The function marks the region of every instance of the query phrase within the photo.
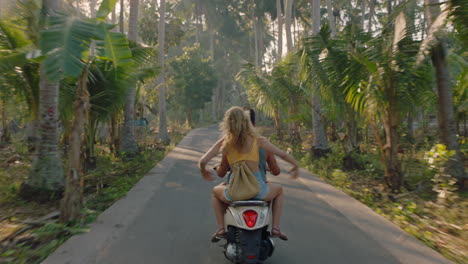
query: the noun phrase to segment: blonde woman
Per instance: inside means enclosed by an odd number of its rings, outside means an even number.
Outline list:
[[[226,155],[230,165],[240,161],[245,161],[247,166],[255,176],[260,186],[260,191],[254,199],[266,201],[273,201],[272,209],[273,213],[272,226],[272,235],[284,240],[289,238],[279,230],[281,211],[283,204],[283,191],[281,185],[270,183],[266,183],[259,170],[259,148],[278,156],[289,163],[293,166],[290,172],[292,179],[298,179],[298,162],[290,155],[271,144],[266,138],[257,136],[250,120],[249,114],[239,107],[231,107],[225,114],[221,127],[223,134],[221,139],[213,145],[209,151],[202,157],[199,163],[200,170],[205,180],[210,181],[215,180],[212,172],[206,169],[206,165],[210,160],[221,152]],[[212,237],[212,241],[215,242],[225,235],[224,224],[224,214],[225,208],[224,204],[228,204],[232,202],[227,191],[228,186],[218,185],[213,188],[213,203],[218,229]]]

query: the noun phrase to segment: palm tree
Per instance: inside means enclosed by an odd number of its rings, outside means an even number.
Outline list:
[[[282,56],[283,34],[283,24],[282,5],[282,0],[276,0],[276,4],[277,14],[276,16],[278,28],[278,33],[277,52],[277,62],[281,61]]]
[[[253,107],[259,110],[267,116],[275,119],[275,129],[277,130],[278,136],[281,132],[279,122],[279,111],[276,111],[280,108],[281,104],[279,98],[278,91],[272,87],[270,78],[269,78],[268,74],[265,79],[264,77],[258,69],[255,69],[254,65],[250,64],[245,64],[237,75],[237,79],[240,80],[246,89],[247,97],[248,95],[249,102]]]
[[[124,113],[124,121],[122,133],[120,140],[119,151],[124,154],[128,156],[132,156],[138,153],[138,146],[136,140],[135,141],[134,129],[135,107],[136,83],[132,83],[130,87],[127,97]],[[138,18],[139,0],[130,0],[130,15],[129,20],[128,39],[134,42],[137,42],[138,31],[137,30]]]
[[[127,39],[123,34],[111,31],[112,26],[104,22],[111,11],[116,0],[103,0],[95,19],[83,20],[77,17],[60,14],[50,15],[49,27],[41,32],[40,41],[41,51],[45,58],[43,70],[48,80],[57,82],[66,78],[78,78],[76,93],[76,98],[73,105],[74,116],[69,140],[70,146],[68,154],[67,175],[64,196],[61,205],[61,218],[64,222],[75,219],[80,216],[82,200],[83,184],[81,160],[81,142],[84,135],[84,128],[89,107],[89,93],[87,88],[89,63],[93,60],[88,55],[92,45],[95,41],[100,57],[113,62],[115,66],[130,64],[132,55],[129,48]]]
[[[375,8],[376,6],[377,0],[370,0],[369,7],[368,27],[367,32],[371,32],[372,30],[372,26],[375,12]]]
[[[280,98],[287,98],[287,100],[282,99],[282,107],[288,112],[289,140],[294,147],[300,146],[301,141],[299,117],[301,110],[301,106],[308,106],[307,94],[299,78],[300,72],[299,68],[298,57],[294,54],[290,54],[285,57],[283,61],[275,66],[272,70],[270,80],[271,89],[275,91],[276,95]],[[278,114],[274,112],[275,115]]]
[[[160,0],[159,16],[158,35],[158,43],[159,47],[158,56],[158,60],[159,66],[161,71],[158,77],[159,95],[159,137],[163,142],[168,143],[170,139],[169,138],[167,129],[166,110],[166,94],[165,71],[165,52],[164,48],[165,38],[165,26],[166,0]]]
[[[124,0],[120,0],[120,7],[119,24],[119,32],[121,33],[125,33],[124,26],[124,13],[125,15],[124,11],[125,9]]]
[[[448,149],[455,151],[455,155],[447,162],[447,169],[450,175],[459,179],[462,187],[468,176],[465,170],[463,162],[463,155],[460,150],[455,124],[453,97],[453,93],[450,78],[449,70],[447,64],[446,55],[447,51],[445,38],[439,37],[435,45],[431,49],[431,59],[435,69],[436,75],[438,98],[438,105],[439,135],[442,143],[446,145]],[[438,0],[425,0],[426,10],[426,20],[428,27],[432,27],[440,13],[439,2]],[[459,7],[456,5],[452,5],[452,7]]]
[[[327,12],[328,22],[331,29],[331,34],[332,38],[336,36],[337,32],[336,26],[334,13],[333,10],[332,0],[328,0],[326,1],[327,7]]]
[[[30,174],[27,180],[22,186],[22,196],[26,198],[35,196],[40,199],[47,199],[51,193],[61,192],[64,187],[64,177],[62,164],[58,147],[58,106],[59,84],[58,80],[51,81],[47,76],[45,67],[46,62],[40,64],[39,73],[40,77],[39,88],[39,116],[38,137],[36,147],[36,153]],[[61,1],[57,0],[45,0],[42,7],[44,11],[45,18],[50,21],[49,17],[59,10]],[[42,197],[36,196],[37,192],[45,194],[46,197]]]
[[[357,118],[356,113],[346,102],[344,94],[345,88],[352,82],[363,78],[362,69],[357,69],[351,74],[346,70],[352,66],[352,57],[349,56],[348,46],[355,46],[355,42],[363,41],[370,38],[363,34],[351,34],[354,27],[350,25],[344,28],[338,37],[333,37],[328,24],[324,24],[320,31],[315,37],[311,37],[303,39],[303,46],[300,51],[302,55],[302,67],[303,75],[309,84],[312,80],[320,82],[320,87],[319,91],[324,104],[328,120],[339,126],[343,125],[346,132],[346,145],[345,150],[349,156],[352,152],[357,149]]]
[[[357,68],[349,67],[350,73],[364,70],[366,77],[360,81],[349,84],[346,91],[346,100],[367,119],[371,127],[381,152],[381,161],[384,167],[385,181],[392,192],[399,192],[403,181],[403,175],[398,154],[399,138],[398,127],[411,108],[421,102],[421,96],[431,92],[427,83],[428,79],[425,74],[428,70],[426,66],[415,67],[418,48],[418,43],[412,39],[408,33],[405,14],[399,8],[395,8],[397,16],[388,22],[389,26],[377,37],[365,43],[353,48],[353,57],[361,65]],[[384,129],[384,138],[379,128],[379,119]]]
[[[316,156],[320,157],[331,151],[329,147],[325,129],[323,124],[323,120],[320,94],[319,93],[319,82],[313,82],[312,85],[312,97],[311,95],[312,110],[313,140],[312,151]],[[316,36],[319,32],[320,26],[320,0],[313,0],[312,3],[312,36]]]
[[[28,47],[36,45],[31,40],[37,38],[37,32],[28,29],[28,24],[26,24],[26,19],[21,19],[24,17],[32,18],[33,14],[40,8],[33,2],[20,2],[17,7],[17,17],[13,17],[11,22],[9,19],[2,19],[0,22],[0,55],[1,53],[0,73],[11,73],[19,77],[14,79],[25,83],[19,85],[15,85],[16,89],[19,89],[27,104],[30,117],[33,120],[28,123],[27,139],[29,143],[36,144],[36,128],[38,127],[39,117],[38,109],[39,101],[39,63],[33,61],[27,60],[25,51]],[[29,28],[38,27],[39,22],[33,19],[29,20],[36,23],[29,23]],[[17,66],[22,71],[14,71]],[[5,80],[6,82],[12,78],[9,78]]]
[[[365,13],[366,9],[366,0],[361,0],[361,6],[360,10],[361,12],[360,23],[359,23],[361,31],[362,30],[364,30],[364,26],[366,11]]]
[[[285,0],[285,21],[286,39],[288,52],[292,52],[293,48],[292,37],[291,30],[292,20],[294,19],[292,16],[292,11],[294,0]]]

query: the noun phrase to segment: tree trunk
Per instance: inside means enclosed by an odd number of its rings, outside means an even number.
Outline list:
[[[215,33],[214,29],[210,26],[208,26],[210,41],[210,52],[212,64],[214,67],[215,57]]]
[[[29,200],[46,201],[53,198],[57,199],[63,190],[64,184],[64,179],[62,163],[58,146],[58,108],[59,82],[52,82],[48,81],[45,73],[44,65],[41,64],[39,70],[40,79],[39,90],[39,124],[37,136],[36,154],[34,158],[31,170],[27,180],[21,187],[20,195],[24,198]],[[46,15],[51,14],[56,10],[60,9],[60,0],[45,0],[42,5]]]
[[[211,104],[212,110],[212,119],[214,123],[217,119],[217,102],[219,97],[218,94],[219,89],[219,85],[218,83],[213,92],[212,99],[212,106]],[[212,62],[212,66],[215,67],[215,47],[214,30],[211,25],[208,25],[208,29],[210,34],[210,51]]]
[[[139,0],[130,0],[130,11],[129,16],[128,33],[128,37],[130,41],[137,42],[138,40],[138,26],[139,6]]]
[[[442,143],[450,150],[453,150],[457,153],[447,162],[447,169],[450,175],[459,179],[467,181],[468,177],[465,171],[463,163],[463,155],[460,150],[459,144],[456,133],[455,124],[453,105],[453,93],[450,81],[450,75],[446,59],[446,54],[445,39],[439,39],[440,42],[432,49],[431,56],[436,72],[436,77],[438,97],[438,118],[439,136]]]
[[[195,7],[196,23],[196,42],[200,44],[201,34],[203,30],[203,27],[201,15],[201,5],[200,0],[198,0],[196,3]]]
[[[468,137],[468,125],[466,121],[467,117],[466,119],[466,113],[463,118],[463,122],[464,126],[462,127],[464,127],[463,132],[464,130],[464,135],[462,136],[467,137]]]
[[[198,120],[199,125],[203,125],[204,123],[204,111],[202,107],[200,110],[199,108],[199,122]]]
[[[282,6],[282,0],[276,0],[277,15],[278,25],[278,35],[277,58],[277,62],[281,61],[282,56],[283,36],[283,25]]]
[[[259,64],[261,68],[263,67],[264,63],[265,46],[264,39],[264,25],[265,27],[263,20],[257,18],[257,27],[259,34],[258,33],[259,41],[259,45],[258,43],[259,49]]]
[[[293,47],[297,46],[298,40],[298,34],[296,26],[297,26],[297,20],[295,19],[296,17],[295,7],[293,3],[292,12],[292,22],[293,26],[292,39],[293,40],[292,43]]]
[[[328,144],[328,140],[326,134],[325,128],[323,124],[321,106],[321,100],[318,89],[317,84],[313,84],[316,86],[313,87],[312,104],[313,138],[313,142],[312,151],[315,156],[321,157],[330,152],[330,148]]]
[[[259,67],[259,43],[258,38],[259,40],[258,33],[258,25],[257,18],[255,15],[254,9],[255,9],[254,5],[252,5],[251,10],[251,20],[253,25],[254,37],[254,47],[255,55],[254,60],[255,68],[258,69]]]
[[[30,121],[27,122],[26,127],[26,134],[29,152],[35,148],[37,139],[37,132],[39,125],[39,120],[37,119]]]
[[[118,152],[119,146],[119,140],[117,118],[116,113],[115,113],[113,114],[112,114],[110,122],[110,140],[109,144],[111,153],[113,153],[115,156]]]
[[[291,29],[292,11],[293,0],[286,0],[285,13],[285,26],[286,32],[287,48],[288,52],[292,52],[293,48],[292,41]]]
[[[273,118],[274,118],[276,133],[279,140],[283,140],[283,137],[281,129],[280,114],[280,112],[278,108],[275,108],[274,114]]]
[[[421,40],[422,39],[424,40],[426,36],[425,37],[426,31],[426,18],[425,16],[422,22],[421,36]]]
[[[408,113],[407,118],[407,135],[410,140],[414,140],[414,120],[413,115],[412,113]]]
[[[312,151],[315,156],[320,157],[326,155],[330,150],[327,139],[325,130],[322,119],[321,100],[319,89],[319,83],[313,81],[312,94],[312,110],[313,132],[313,140]],[[312,36],[316,36],[319,32],[320,28],[320,0],[312,0],[312,13],[313,15],[312,20],[313,24],[312,31]]]
[[[219,85],[218,102],[218,116],[222,118],[224,114],[224,95],[226,87],[226,78],[222,78],[221,80],[221,84]],[[225,63],[223,68],[222,71],[223,75],[225,76],[229,76],[229,73],[227,67],[228,67],[228,63]],[[228,58],[225,51],[223,58],[225,60],[223,61],[228,61]]]
[[[456,135],[453,99],[453,93],[451,85],[450,76],[446,58],[447,51],[446,46],[446,38],[440,37],[438,41],[431,51],[431,57],[436,73],[436,78],[438,97],[438,118],[439,136],[442,143],[447,146],[447,149],[455,151],[455,155],[447,162],[447,172],[452,176],[458,179],[460,187],[463,188],[466,181],[468,181],[468,176],[464,168],[463,160],[464,160],[463,154],[460,150],[459,143]],[[426,8],[426,19],[429,27],[440,13],[440,9],[438,5],[438,0],[425,0]]]
[[[62,222],[67,222],[73,220],[75,220],[80,217],[80,211],[82,207],[83,195],[83,171],[81,159],[81,144],[84,134],[84,127],[87,120],[87,114],[89,107],[89,94],[87,88],[88,74],[88,70],[85,68],[79,79],[76,92],[76,98],[74,104],[74,119],[72,125],[72,132],[69,139],[70,145],[70,149],[68,153],[68,158],[66,182],[64,197],[60,207],[61,214],[60,214]]]
[[[312,20],[312,36],[316,36],[319,33],[320,29],[320,0],[311,0],[312,8],[311,14]]]
[[[381,152],[381,162],[384,166],[384,173],[385,181],[386,185],[390,188],[393,193],[399,192],[403,179],[403,175],[401,171],[401,166],[397,154],[398,149],[397,145],[397,138],[398,134],[397,130],[398,126],[396,114],[396,112],[391,112],[395,109],[390,108],[386,110],[385,115],[383,118],[383,124],[385,132],[385,136],[386,144],[384,145],[380,132],[372,118],[369,118],[370,125],[373,132],[379,148]]]
[[[366,0],[361,0],[361,13],[360,28],[363,32],[364,30],[364,26],[366,10]]]
[[[124,4],[124,0],[120,0],[120,8],[119,25],[119,29],[122,34],[126,33],[124,31],[124,8],[125,8]]]
[[[124,153],[128,156],[134,156],[139,152],[137,143],[135,139],[134,127],[135,123],[135,110],[136,82],[133,82],[130,86],[126,99],[126,102],[124,112],[124,122],[120,145],[119,152]],[[130,0],[130,13],[129,18],[128,37],[130,41],[137,42],[137,38],[138,34],[137,32],[138,16],[139,0]]]
[[[81,148],[83,153],[82,157],[83,159],[83,172],[86,173],[91,170],[97,168],[97,159],[95,151],[96,135],[98,131],[98,121],[93,118],[92,120],[88,114],[87,120],[87,124],[84,138],[84,146]]]
[[[211,99],[211,111],[212,121],[215,122],[217,121],[216,108],[216,102],[217,94],[216,96],[217,90],[217,88],[215,88],[214,92]]]
[[[299,125],[296,121],[292,121],[288,122],[289,129],[288,134],[289,132],[289,140],[291,144],[294,148],[300,147],[301,139]],[[288,114],[290,117],[297,114],[297,102],[296,102],[291,98],[290,97],[289,102]]]
[[[337,32],[335,20],[335,15],[334,17],[333,11],[332,0],[327,0],[327,9],[328,21],[331,31],[331,37],[333,38],[336,36]]]
[[[407,5],[406,10],[407,8],[407,16],[406,21],[408,25],[407,28],[409,36],[412,38],[415,33],[417,33],[415,25],[417,21],[416,20],[416,15],[418,4],[417,6],[417,1],[410,1]],[[424,20],[423,23],[421,24],[424,24]]]
[[[347,138],[346,136],[347,144],[347,152],[350,153],[357,150],[358,148],[358,128],[357,123],[356,116],[355,112],[351,109],[348,108],[347,120],[345,122],[346,126]]]
[[[358,133],[357,126],[356,113],[349,107],[346,108],[347,112],[345,116],[346,120],[345,121],[346,134],[345,139],[344,146],[346,153],[345,157],[343,159],[343,166],[345,170],[360,170],[364,169],[363,164],[357,160],[353,154],[359,151],[358,140]],[[344,138],[339,138],[342,139]]]
[[[111,20],[111,24],[116,24],[117,22],[116,11],[116,7],[114,6],[113,10],[112,8]],[[115,28],[112,30],[116,30],[116,28]]]
[[[375,13],[375,9],[376,1],[378,0],[370,0],[369,8],[369,12],[368,27],[368,32],[370,33],[372,31],[372,27],[373,19]]]
[[[11,140],[9,125],[7,119],[6,106],[6,102],[3,98],[2,101],[1,109],[2,123],[2,133],[0,141],[3,143],[9,143]]]
[[[90,8],[90,17],[93,18],[94,18],[96,14],[96,10],[97,0],[90,0],[89,6]]]
[[[159,138],[165,143],[169,143],[169,138],[167,129],[166,110],[166,94],[165,71],[165,52],[164,48],[165,44],[165,22],[166,4],[166,0],[160,0],[160,6],[159,10],[160,14],[160,18],[158,26],[158,41],[159,45],[158,60],[161,71],[158,77],[159,93]]]
[[[385,179],[387,185],[393,193],[398,193],[400,189],[403,179],[403,175],[401,171],[401,167],[398,158],[398,124],[395,109],[389,108],[384,118],[383,123],[385,131],[386,143],[383,150],[385,161],[384,165]]]
[[[193,128],[192,115],[192,109],[187,109],[186,112],[186,125],[191,129]]]

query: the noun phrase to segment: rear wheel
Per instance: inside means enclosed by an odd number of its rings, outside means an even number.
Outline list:
[[[238,229],[241,261],[242,264],[256,264],[261,263],[260,255],[260,251],[262,242],[262,235],[263,229],[253,230],[248,230]]]

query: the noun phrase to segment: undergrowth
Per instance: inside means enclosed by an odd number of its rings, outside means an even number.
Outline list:
[[[292,154],[300,161],[301,166],[321,177],[322,179],[363,203],[427,245],[436,250],[449,259],[457,263],[468,263],[468,208],[468,191],[456,191],[454,185],[455,181],[449,176],[444,173],[444,163],[450,155],[441,144],[433,146],[430,140],[421,141],[414,147],[403,147],[400,155],[404,177],[404,182],[401,194],[390,194],[384,184],[384,173],[379,154],[375,146],[371,144],[360,144],[360,150],[352,153],[352,157],[361,169],[347,170],[343,163],[345,153],[343,144],[339,142],[330,143],[332,153],[318,160],[310,155],[311,139],[304,135],[302,146],[291,147],[286,140],[280,141],[273,135],[269,138],[276,145],[286,150],[294,150]],[[272,132],[267,129],[260,129],[261,135],[271,135]],[[467,146],[466,141],[462,141],[462,150],[466,155]]]
[[[468,212],[468,202],[465,196],[467,192],[461,192],[459,196],[452,185],[456,182],[447,175],[441,176],[443,162],[435,165],[435,169],[430,167],[423,158],[426,151],[419,151],[413,158],[408,157],[403,163],[403,167],[405,178],[405,183],[401,194],[394,195],[387,192],[383,182],[383,170],[376,153],[364,151],[355,155],[358,162],[362,164],[364,169],[360,170],[345,171],[342,164],[343,152],[334,145],[332,154],[314,161],[308,154],[301,155],[301,164],[310,171],[320,176],[327,182],[333,185],[349,195],[357,199],[396,224],[401,228],[430,247],[438,251],[446,257],[458,263],[468,263]],[[445,199],[439,198],[442,192]]]
[[[84,197],[84,206],[81,219],[77,222],[65,224],[52,220],[37,228],[33,228],[18,237],[14,246],[0,246],[0,263],[7,263],[28,264],[39,263],[73,235],[88,231],[87,225],[95,221],[101,212],[108,208],[116,201],[126,195],[128,191],[172,149],[182,139],[184,135],[180,133],[170,133],[172,145],[166,146],[159,144],[145,144],[140,153],[134,158],[119,157],[112,155],[107,146],[97,145],[98,168],[88,171],[85,176]],[[24,172],[25,174],[14,179],[4,177],[5,170],[0,170],[0,179],[6,182],[0,184],[0,206],[5,213],[12,212],[16,216],[10,217],[10,225],[15,224],[15,231],[24,227],[19,220],[33,218],[58,209],[58,203],[40,204],[33,202],[26,202],[17,197],[19,184],[26,178],[30,163],[26,158],[22,164],[26,169],[17,168],[17,172]],[[0,238],[4,236],[0,224]],[[14,147],[23,151],[21,147]]]

